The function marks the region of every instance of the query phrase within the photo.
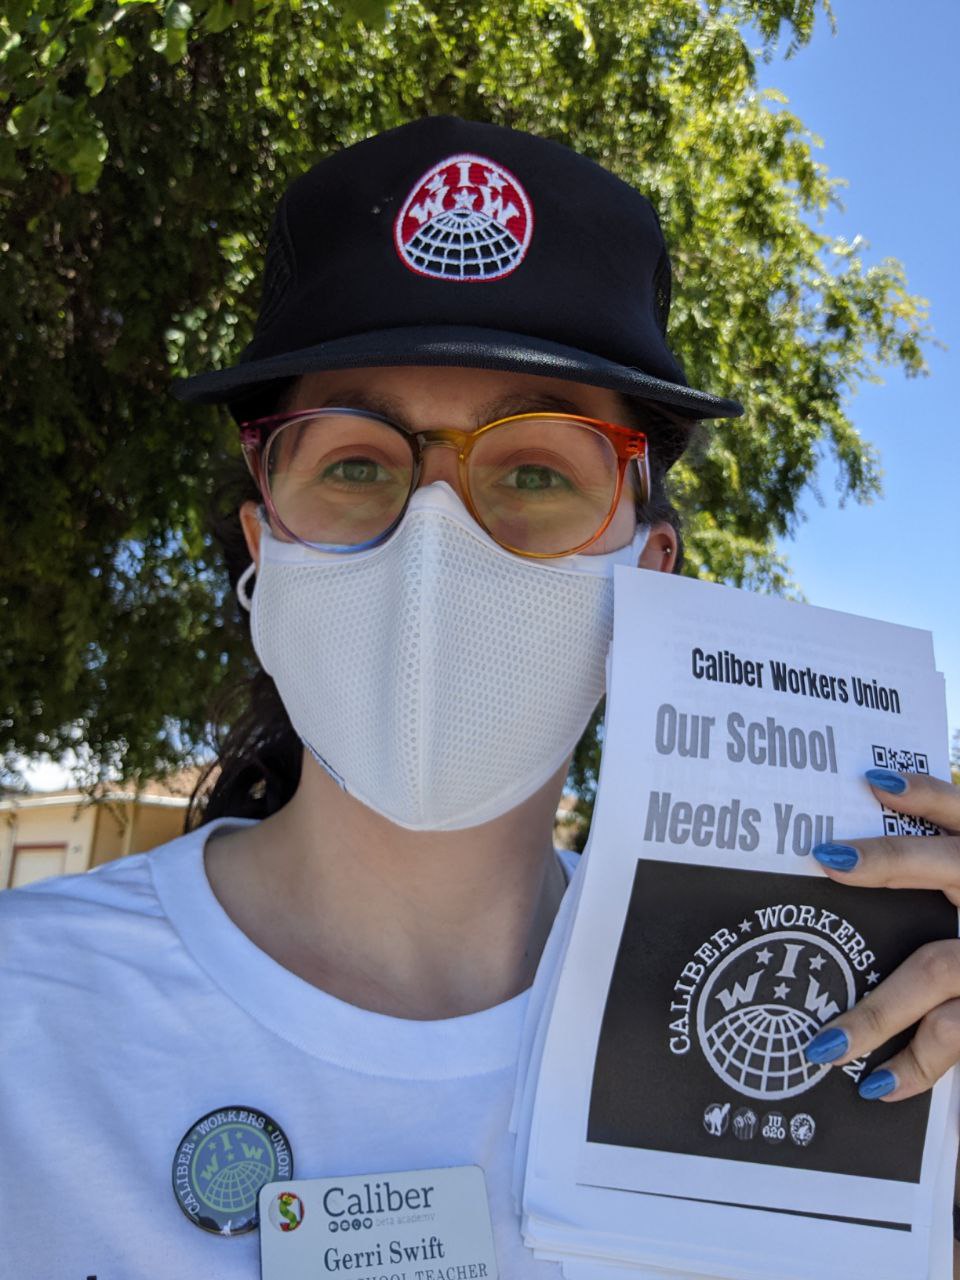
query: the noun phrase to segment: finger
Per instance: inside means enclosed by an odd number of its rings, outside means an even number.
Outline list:
[[[839,1065],[867,1055],[898,1033],[918,1022],[940,1006],[960,996],[960,939],[947,939],[926,944],[911,955],[871,992],[840,1017],[825,1025],[803,1052],[809,1061]]]
[[[923,774],[901,773],[886,769],[878,768],[865,771],[865,776],[877,797],[886,807],[912,816],[924,818],[951,832],[960,832],[960,788],[949,782]]]
[[[899,1101],[926,1091],[960,1059],[960,1000],[954,999],[938,1006],[922,1019],[910,1044],[859,1082],[858,1090],[863,1098]]]
[[[830,876],[840,882],[866,887],[909,888],[937,889],[948,894],[954,902],[960,901],[960,837],[953,835],[922,837],[877,837],[817,845],[812,851],[814,858]]]

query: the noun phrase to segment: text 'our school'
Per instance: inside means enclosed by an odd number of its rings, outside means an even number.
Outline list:
[[[734,764],[746,763],[801,770],[811,769],[817,772],[838,773],[835,733],[831,725],[809,730],[780,724],[774,717],[768,716],[762,720],[750,721],[734,710],[727,715],[725,753],[727,760]],[[714,744],[713,733],[717,724],[715,716],[680,711],[670,703],[663,703],[656,713],[655,744],[658,754],[705,759],[709,758]]]

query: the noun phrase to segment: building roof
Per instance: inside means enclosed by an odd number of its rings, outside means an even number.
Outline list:
[[[185,808],[204,766],[189,766],[161,779],[150,779],[137,786],[133,779],[102,784],[91,792],[79,787],[45,791],[21,791],[0,793],[0,811],[27,807],[32,808],[61,804],[134,802],[142,804]]]

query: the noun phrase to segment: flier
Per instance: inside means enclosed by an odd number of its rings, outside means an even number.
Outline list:
[[[802,1274],[776,1265],[775,1236],[853,1238],[866,1274],[927,1276],[936,1184],[956,1142],[949,1077],[923,1096],[889,1105],[863,1101],[856,1085],[911,1038],[908,1030],[866,1057],[837,1068],[808,1061],[803,1051],[821,1028],[870,992],[921,945],[958,936],[958,913],[942,894],[918,890],[867,890],[830,881],[809,854],[816,844],[858,836],[933,833],[931,826],[883,808],[862,777],[873,766],[945,775],[947,739],[942,685],[926,633],[688,580],[617,570],[615,631],[603,770],[589,853],[561,972],[541,1036],[524,1203],[541,1248],[635,1265],[690,1266],[690,1233],[715,1231],[718,1211],[740,1216],[726,1269],[712,1249],[711,1275]],[[670,1255],[670,1223],[683,1232]],[[575,1245],[577,1214],[582,1214],[583,1245]],[[550,1118],[562,1098],[563,1120]]]

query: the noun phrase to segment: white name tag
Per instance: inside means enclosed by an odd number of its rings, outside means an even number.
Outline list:
[[[499,1280],[484,1175],[477,1165],[427,1170],[266,1183],[259,1192],[261,1280],[316,1280],[326,1277],[355,1280]]]

